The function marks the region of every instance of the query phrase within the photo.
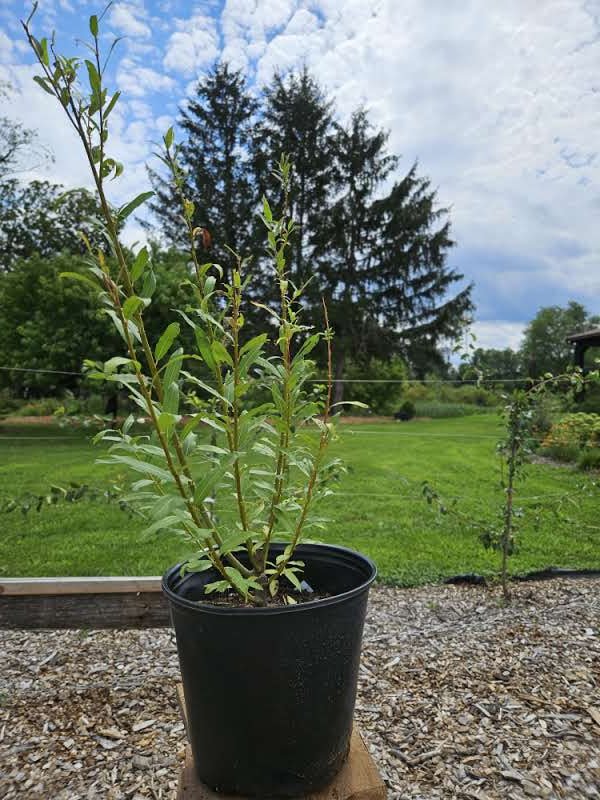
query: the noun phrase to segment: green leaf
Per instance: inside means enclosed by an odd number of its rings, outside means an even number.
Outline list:
[[[206,585],[205,584],[204,590],[205,594],[209,594],[215,592],[225,592],[231,588],[229,581],[223,580],[219,580]]]
[[[62,272],[58,275],[61,279],[68,278],[76,280],[86,284],[90,286],[97,291],[101,288],[96,281],[80,273],[67,271],[68,272]]]
[[[154,191],[148,191],[140,194],[130,202],[124,205],[119,209],[118,214],[121,220],[123,220],[130,216],[136,209],[154,195]]]
[[[248,531],[237,530],[225,537],[222,543],[219,547],[219,551],[221,555],[227,555],[244,543],[249,537]]]
[[[54,92],[48,83],[48,80],[36,75],[33,78],[34,81],[50,95],[54,96]]]
[[[131,268],[131,278],[133,282],[137,281],[143,273],[149,259],[149,254],[147,248],[143,246],[137,254]]]
[[[180,573],[182,577],[188,573],[204,572],[213,567],[213,565],[208,559],[191,559],[184,563],[181,568]]]
[[[175,526],[182,526],[183,521],[179,516],[173,515],[165,516],[153,523],[142,531],[145,536],[167,528],[171,528]]]
[[[230,402],[225,396],[221,394],[214,388],[189,373],[185,372],[186,377],[205,391],[222,402],[226,403],[228,407],[232,405]]]
[[[110,359],[104,363],[104,372],[107,374],[112,374],[117,370],[119,366],[129,365],[133,364],[139,366],[139,362],[133,362],[132,359],[124,357],[117,356]]]
[[[216,365],[208,338],[203,330],[198,327],[194,328],[194,332],[198,349],[209,369],[214,369]]]
[[[48,43],[46,38],[44,38],[39,42],[40,48],[40,59],[47,68],[49,64]]]
[[[230,469],[236,457],[232,456],[206,473],[202,481],[197,483],[194,498],[196,503],[202,503],[206,497],[214,495],[217,485],[223,478]]]
[[[238,570],[230,566],[226,566],[224,570],[233,585],[244,597],[248,596],[250,588],[260,589],[260,586],[255,579],[251,578],[245,579]]]
[[[286,569],[283,571],[283,575],[287,578],[298,591],[301,591],[301,585],[299,580],[292,569]]]
[[[310,336],[302,346],[298,352],[298,356],[305,356],[309,354],[317,345],[322,337],[322,334],[318,333]]]
[[[242,346],[240,350],[240,355],[242,356],[246,353],[252,351],[260,349],[266,342],[268,337],[267,334],[259,334],[251,339]]]
[[[368,409],[369,407],[368,405],[362,402],[358,401],[342,401],[332,404],[331,408],[338,406],[351,406],[360,408],[364,409]]]
[[[98,35],[99,28],[98,23],[98,18],[95,14],[89,17],[89,28],[92,35],[95,39]]]
[[[231,356],[223,344],[220,341],[216,340],[212,343],[211,350],[213,355],[215,359],[218,364],[226,363],[228,366],[233,367],[233,361]]]
[[[164,136],[164,142],[167,149],[169,149],[172,147],[174,139],[174,130],[172,126],[167,130]]]
[[[272,222],[273,217],[271,209],[267,199],[264,195],[262,199],[263,205],[263,215],[265,219],[268,223]]]
[[[147,271],[144,280],[140,294],[143,297],[147,298],[151,298],[156,288],[157,283],[155,274],[151,266]]]
[[[130,320],[139,310],[139,309],[145,305],[143,299],[135,295],[128,297],[123,306],[123,314],[126,320]]]
[[[103,312],[111,317],[116,328],[126,343],[127,340],[121,321],[117,314],[111,309],[107,309]],[[127,326],[130,334],[136,341],[141,342],[138,328],[131,320],[127,320]]]
[[[177,413],[179,405],[179,388],[177,382],[174,381],[166,385],[164,393],[163,402],[162,406],[164,411],[172,415]]]
[[[215,430],[221,433],[225,433],[226,431],[225,427],[221,425],[214,420],[207,417],[203,417],[198,421],[211,427]]]
[[[162,433],[169,433],[174,427],[178,421],[179,417],[172,413],[166,412],[162,412],[158,418],[158,426]]]
[[[94,94],[99,94],[101,85],[101,81],[100,76],[95,65],[89,60],[84,60],[87,68],[90,86]]]
[[[155,348],[155,357],[157,362],[167,353],[176,338],[180,332],[180,327],[179,323],[175,322],[170,324],[169,324],[161,336]]]
[[[191,455],[194,451],[196,447],[198,439],[197,435],[194,433],[190,433],[183,437],[182,438],[182,446],[184,454],[187,456]]]
[[[230,451],[215,445],[205,444],[198,446],[196,450],[213,453],[219,455],[229,455]]]
[[[111,112],[116,104],[122,92],[117,91],[112,97],[106,108],[104,112],[104,119],[106,120],[108,116]]]
[[[164,386],[167,387],[178,381],[182,363],[183,348],[178,348],[172,355],[167,363],[164,375]]]
[[[113,464],[118,463],[127,466],[135,471],[150,475],[162,481],[172,483],[174,479],[170,472],[153,464],[136,459],[128,456],[120,455],[113,455],[105,459],[98,459],[97,463]]]

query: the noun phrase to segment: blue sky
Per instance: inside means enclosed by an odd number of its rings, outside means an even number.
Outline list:
[[[450,263],[475,282],[476,317],[475,332],[481,346],[517,346],[523,327],[540,306],[577,299],[598,314],[600,307],[600,0],[460,0],[219,0],[193,3],[182,0],[132,0],[114,3],[106,15],[105,34],[125,36],[113,60],[111,79],[127,98],[114,113],[112,153],[126,164],[126,174],[115,190],[115,201],[122,201],[147,187],[145,164],[151,156],[152,144],[176,118],[178,106],[191,91],[198,76],[219,56],[246,71],[257,88],[268,80],[275,69],[286,70],[305,62],[334,97],[343,117],[360,103],[367,104],[376,123],[389,129],[391,150],[402,155],[401,169],[406,170],[415,158],[438,191],[440,203],[450,207],[456,245]],[[58,108],[32,82],[33,67],[17,20],[31,7],[20,0],[0,0],[0,81],[9,81],[16,89],[5,113],[40,131],[40,140],[53,150],[55,163],[32,173],[72,186],[90,183],[83,160]],[[40,36],[56,29],[60,50],[77,51],[76,38],[87,33],[87,17],[103,6],[83,0],[41,0],[35,28]],[[141,231],[131,226],[126,237],[135,241]]]

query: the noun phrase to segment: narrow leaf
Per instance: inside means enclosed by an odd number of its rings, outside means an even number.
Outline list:
[[[231,356],[223,344],[220,341],[216,340],[212,343],[211,350],[213,355],[215,359],[218,364],[226,363],[228,366],[233,367],[233,361]]]
[[[118,216],[123,220],[129,216],[141,205],[154,195],[154,191],[148,191],[140,194],[130,202],[121,207],[118,212]]]
[[[54,91],[50,87],[45,79],[40,76],[35,75],[33,78],[34,81],[50,95],[54,96]]]
[[[174,322],[167,327],[161,336],[155,348],[155,357],[158,362],[168,351],[180,332],[180,323]]]
[[[117,102],[120,96],[121,92],[117,91],[112,97],[107,106],[104,112],[104,119],[106,119],[113,109]]]
[[[138,312],[140,308],[144,306],[144,301],[139,296],[134,295],[127,298],[127,299],[123,305],[123,314],[125,319],[129,320]]]
[[[131,277],[133,282],[137,281],[141,277],[148,262],[149,256],[147,248],[143,247],[137,254],[131,268]]]
[[[62,279],[67,278],[76,280],[84,283],[90,286],[97,291],[100,289],[99,285],[92,279],[82,274],[75,272],[68,272],[62,272],[58,275]]]

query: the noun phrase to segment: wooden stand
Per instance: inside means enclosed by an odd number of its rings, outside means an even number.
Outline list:
[[[338,775],[328,787],[314,794],[308,795],[297,800],[387,800],[387,790],[358,730],[355,725],[352,736],[349,756]],[[180,775],[177,800],[244,800],[244,798],[218,794],[201,784],[195,774],[190,747],[186,748],[185,763]],[[177,695],[186,727],[187,723],[183,690],[182,685],[178,684]]]

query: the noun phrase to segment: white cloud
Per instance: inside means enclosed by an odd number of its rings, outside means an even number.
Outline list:
[[[12,55],[13,45],[12,41],[2,29],[0,29],[0,62],[5,63],[9,63],[11,59]]]
[[[221,16],[221,26],[226,39],[237,37],[246,38],[249,42],[264,39],[266,35],[285,25],[292,15],[298,4],[293,0],[263,0],[251,2],[247,0],[226,0]]]
[[[597,73],[598,45],[584,45],[595,36],[592,10],[565,0],[554,0],[550,14],[539,5],[510,0],[490,6],[487,0],[468,0],[461,4],[409,0],[317,0],[309,5],[314,21],[303,10],[290,11],[289,21],[264,43],[263,28],[251,19],[249,5],[238,0],[225,4],[228,37],[247,37],[262,47],[255,69],[259,82],[267,81],[274,68],[286,69],[304,62],[333,94],[343,117],[363,102],[376,123],[390,131],[390,150],[402,156],[402,171],[418,158],[420,174],[430,177],[442,204],[450,206],[454,235],[459,243],[450,260],[460,269],[468,251],[492,254],[484,263],[467,262],[467,278],[475,281],[485,317],[514,319],[526,303],[533,309],[544,302],[566,302],[572,295],[598,309],[600,234],[600,120]]]
[[[140,37],[145,38],[151,36],[151,28],[142,20],[145,13],[143,7],[136,7],[128,3],[117,3],[111,10],[110,22],[118,31],[132,37]]]
[[[168,129],[175,123],[172,117],[168,115],[161,115],[154,121],[154,125],[155,129],[159,132],[161,136],[165,134]]]
[[[487,349],[491,348],[498,349],[503,349],[509,347],[514,350],[519,349],[527,322],[508,322],[501,320],[488,320],[484,322],[475,322],[471,327],[476,338],[475,347]]]
[[[124,58],[120,63],[117,75],[117,81],[120,89],[128,96],[136,98],[142,97],[150,93],[172,91],[176,85],[173,79],[149,67],[143,67],[128,58]]]
[[[211,64],[217,57],[219,53],[217,32],[214,20],[201,14],[197,14],[186,20],[176,20],[177,31],[170,36],[167,46],[163,64],[166,69],[187,76],[195,75],[198,70]]]

